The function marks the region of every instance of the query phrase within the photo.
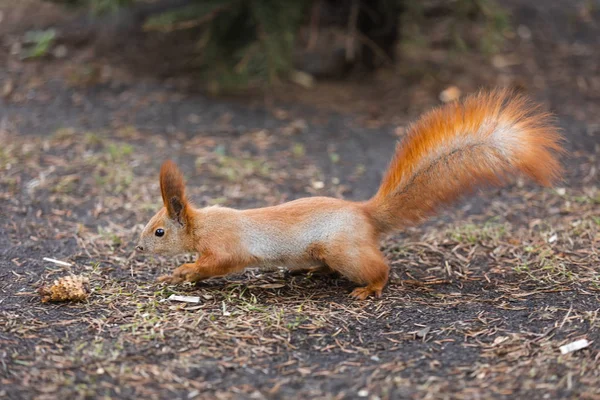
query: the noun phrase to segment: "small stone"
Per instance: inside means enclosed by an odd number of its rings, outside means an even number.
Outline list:
[[[520,38],[524,40],[530,40],[532,36],[531,30],[526,26],[524,25],[519,25],[517,29],[517,33]]]
[[[420,338],[425,338],[425,336],[429,333],[431,328],[430,327],[426,327],[420,330],[416,333],[416,336]]]
[[[14,84],[12,80],[7,80],[4,84],[2,88],[2,97],[6,98],[7,97],[13,92],[14,88]]]
[[[22,46],[21,43],[17,42],[16,42],[12,44],[10,50],[11,55],[18,55],[20,54],[22,50]]]
[[[290,80],[298,85],[303,87],[307,89],[310,89],[314,87],[315,81],[313,76],[305,72],[296,70],[290,73],[289,78]]]
[[[53,53],[54,57],[59,58],[64,58],[67,56],[68,52],[68,50],[66,46],[64,45],[59,45],[54,49],[52,53]]]
[[[299,119],[293,121],[282,129],[282,133],[287,136],[290,136],[299,134],[304,132],[308,130],[308,126],[306,122],[306,121]]]
[[[399,126],[394,129],[394,134],[399,137],[401,137],[405,135],[406,131],[406,127],[404,126]]]
[[[201,122],[201,118],[199,115],[195,114],[190,114],[187,119],[188,119],[188,122],[195,124],[197,124]]]
[[[517,55],[513,54],[502,55],[498,54],[492,58],[492,65],[496,68],[501,69],[516,65],[521,64],[522,61],[520,59]]]
[[[289,118],[289,114],[286,110],[282,109],[275,109],[273,113],[276,119],[280,120],[284,120]]]
[[[454,86],[450,86],[440,93],[439,98],[442,102],[446,103],[459,99],[461,95],[461,91],[458,87]]]

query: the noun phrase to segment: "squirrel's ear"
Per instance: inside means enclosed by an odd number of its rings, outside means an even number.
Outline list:
[[[179,169],[172,161],[169,160],[164,162],[160,171],[160,185],[163,202],[168,214],[170,218],[177,221],[181,224],[185,224],[186,216],[187,201],[185,197],[185,186],[183,176]]]

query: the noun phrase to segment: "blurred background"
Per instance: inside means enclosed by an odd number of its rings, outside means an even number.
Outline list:
[[[118,138],[127,149],[130,177],[154,173],[161,160],[170,156],[181,162],[195,184],[202,184],[202,202],[224,201],[234,206],[252,206],[268,202],[315,194],[332,194],[361,200],[371,195],[377,186],[398,139],[403,135],[409,122],[426,110],[482,88],[509,87],[528,94],[557,116],[573,152],[574,174],[595,179],[577,158],[598,151],[600,79],[599,26],[600,7],[598,1],[444,0],[299,0],[294,2],[243,0],[0,0],[1,119],[3,132],[86,140],[102,149],[104,139]],[[163,147],[155,147],[152,141],[166,141]]]
[[[351,185],[342,190],[355,197],[367,197],[376,187],[396,139],[402,135],[408,122],[429,108],[484,87],[507,86],[530,94],[558,115],[575,139],[570,144],[583,149],[597,146],[597,102],[600,91],[598,44],[600,7],[598,1],[440,0],[300,0],[291,2],[247,0],[1,0],[0,5],[1,69],[0,73],[3,126],[22,132],[49,134],[64,128],[97,132],[125,130],[181,136],[181,143],[192,137],[242,138],[260,128],[298,157],[308,155],[326,176]],[[229,144],[213,145],[223,157]]]

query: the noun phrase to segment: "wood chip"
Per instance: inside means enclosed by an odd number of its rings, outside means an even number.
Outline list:
[[[562,346],[560,348],[561,354],[565,354],[579,350],[583,349],[589,346],[591,344],[585,339],[581,339]]]
[[[172,294],[167,300],[182,302],[191,303],[199,303],[200,301],[200,297],[196,296],[183,296]]]

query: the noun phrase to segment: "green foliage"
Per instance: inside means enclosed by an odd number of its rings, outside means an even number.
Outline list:
[[[198,4],[151,18],[145,24],[147,30],[164,30],[177,29],[181,26],[192,26],[202,24],[204,28],[199,39],[198,46],[200,62],[200,71],[208,81],[213,82],[213,89],[228,89],[251,84],[255,81],[273,82],[290,70],[295,35],[303,17],[308,1],[282,2],[278,0],[205,0]]]
[[[302,23],[308,19],[313,0],[282,1],[278,0],[190,0],[189,4],[176,7],[166,7],[162,12],[145,15],[143,22],[144,30],[161,34],[173,34],[185,30],[192,30],[192,37],[197,38],[194,56],[189,64],[190,68],[198,70],[210,89],[217,90],[238,88],[268,82],[274,82],[288,74],[292,68],[292,57],[296,36]],[[455,0],[447,4],[442,3],[455,20],[456,27],[461,26],[463,19],[472,19],[474,15],[482,17],[485,32],[480,39],[480,49],[486,52],[498,51],[507,22],[506,16],[493,0]],[[425,3],[420,0],[382,0],[378,7],[382,10],[404,9],[404,35],[415,43],[424,37],[419,28],[423,21]],[[133,11],[138,5],[161,4],[145,0],[50,0],[86,5],[95,12],[113,12],[129,5]],[[458,48],[467,49],[467,45],[457,29],[450,34]]]
[[[129,4],[133,3],[133,0],[86,0],[89,4],[93,11],[100,13],[105,12],[116,12],[120,8]]]
[[[178,8],[148,17],[144,24],[145,31],[173,32],[184,29],[198,29],[197,57],[196,62],[199,71],[213,89],[229,89],[247,85],[257,82],[273,82],[290,71],[295,36],[306,13],[306,7],[310,4],[310,0],[298,0],[291,2],[276,0],[195,0],[189,6]],[[124,5],[131,4],[132,0],[88,0],[93,9],[99,11],[115,10]]]
[[[493,54],[499,51],[504,40],[504,35],[509,27],[509,19],[507,13],[493,0],[454,0],[449,4],[441,3],[444,10],[443,16],[450,21],[448,34],[456,50],[466,51],[475,46],[469,45],[465,39],[465,28],[468,21],[477,20],[477,25],[482,27],[483,32],[478,38],[477,49],[487,54]],[[422,29],[426,22],[426,9],[423,2],[414,0],[405,2],[405,11],[402,18],[403,38],[405,43],[418,47],[427,47],[427,33]]]
[[[53,44],[56,37],[56,32],[52,29],[41,31],[33,31],[27,32],[24,38],[24,44],[28,47],[23,54],[22,58],[26,59],[31,58],[39,58],[45,56],[50,50]]]
[[[486,21],[485,29],[485,33],[481,40],[480,45],[481,50],[489,54],[498,52],[504,40],[503,34],[509,29],[509,22],[508,15],[494,2],[487,0],[478,0],[479,9],[484,16]]]
[[[136,0],[45,0],[47,1],[64,5],[69,7],[82,6],[87,6],[96,12],[100,12],[115,11],[122,7],[133,3]]]

